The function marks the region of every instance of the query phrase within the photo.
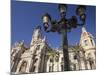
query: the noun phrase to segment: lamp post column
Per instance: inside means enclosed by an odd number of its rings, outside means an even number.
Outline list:
[[[70,63],[69,58],[68,45],[67,34],[65,29],[63,29],[62,32],[62,37],[63,41],[62,39],[63,45],[63,50],[64,62],[64,71],[70,71]]]

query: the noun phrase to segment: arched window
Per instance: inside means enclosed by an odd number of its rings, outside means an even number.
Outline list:
[[[90,42],[91,40],[91,44],[93,47],[93,42],[91,38]]]
[[[57,62],[59,62],[59,57],[57,55],[55,58],[56,63]]]
[[[19,72],[25,73],[26,72],[27,62],[25,61],[23,61],[20,68]]]
[[[76,60],[77,59],[77,55],[74,55],[74,59]]]
[[[50,62],[53,62],[53,60],[54,59],[50,58]]]
[[[84,40],[85,47],[86,46],[88,46],[88,40]]]
[[[90,52],[88,55],[88,60],[90,67],[90,69],[93,69],[94,65],[94,61]]]
[[[64,71],[64,67],[61,63],[61,71]]]
[[[94,65],[94,62],[92,58],[89,58],[89,64],[91,69],[93,69]]]
[[[34,61],[34,63],[36,63],[38,59],[39,58],[35,58]]]
[[[88,53],[88,59],[91,58],[92,55],[90,54],[92,53]]]
[[[37,68],[33,65],[30,71],[31,72],[35,72],[35,68]]]

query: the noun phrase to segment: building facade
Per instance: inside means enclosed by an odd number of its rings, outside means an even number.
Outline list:
[[[11,50],[11,72],[15,74],[24,73],[34,73],[49,72],[53,72],[64,71],[64,61],[62,48],[54,49],[49,46],[46,40],[46,37],[43,37],[41,32],[41,28],[38,26],[34,31],[32,37],[31,44],[30,42],[30,47],[28,48],[25,47],[24,42],[24,41],[19,42],[14,45]],[[79,70],[95,69],[96,67],[95,54],[96,52],[94,39],[92,35],[89,32],[88,33],[84,27],[82,28],[82,32],[79,45],[73,46],[69,46],[68,51],[69,49],[70,68],[70,70],[74,71]]]

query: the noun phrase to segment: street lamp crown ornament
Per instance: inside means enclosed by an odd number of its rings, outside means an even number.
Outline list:
[[[67,9],[67,5],[65,4],[59,4],[58,7],[59,11],[61,16],[66,16]]]
[[[51,19],[50,15],[47,13],[42,16],[44,28],[46,32],[49,26],[49,21],[50,23]]]
[[[84,24],[85,24],[86,16],[86,6],[82,5],[79,5],[76,10],[76,14],[81,17],[80,18],[80,19],[83,23]]]
[[[86,8],[87,7],[83,5],[79,5],[76,10],[76,14],[80,16],[83,14],[85,14]]]
[[[47,13],[46,13],[42,16],[43,22],[44,23],[49,23],[47,22],[51,21],[51,18],[49,14]]]

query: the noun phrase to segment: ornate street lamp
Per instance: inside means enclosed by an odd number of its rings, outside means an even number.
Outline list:
[[[62,34],[63,41],[62,39],[63,45],[63,50],[64,64],[64,71],[70,71],[70,64],[69,57],[68,46],[67,33],[69,30],[70,32],[72,28],[77,28],[77,26],[83,26],[85,24],[86,14],[85,15],[86,7],[84,6],[78,6],[76,10],[77,17],[76,15],[75,17],[75,15],[68,19],[66,18],[67,6],[68,5],[63,4],[59,4],[58,7],[58,9],[60,13],[61,19],[59,21],[53,20],[52,20],[50,15],[47,13],[46,14],[42,16],[44,29],[46,32],[59,32],[57,33]],[[77,16],[81,17],[80,18],[80,21],[83,23],[80,24],[78,23]]]

